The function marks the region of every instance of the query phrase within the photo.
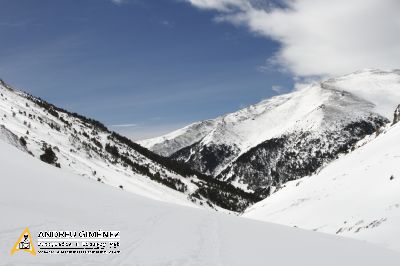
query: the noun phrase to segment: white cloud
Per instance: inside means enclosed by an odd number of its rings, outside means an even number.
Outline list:
[[[338,75],[366,68],[378,68],[387,69],[400,68],[400,0],[336,0],[332,1],[322,0],[282,0],[285,8],[269,5],[260,5],[261,0],[186,0],[198,8],[206,8],[218,11],[217,20],[230,22],[239,25],[244,25],[253,32],[278,41],[281,45],[279,52],[269,61],[277,64],[298,76]]]
[[[238,8],[242,9],[249,8],[250,6],[247,0],[186,0],[188,1],[193,5],[199,8],[204,9],[214,9],[223,12],[231,11]]]

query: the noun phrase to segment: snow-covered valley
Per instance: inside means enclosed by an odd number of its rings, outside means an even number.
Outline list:
[[[0,167],[1,171],[0,200],[1,217],[0,222],[0,265],[183,265],[209,266],[220,265],[235,266],[250,265],[303,266],[327,266],[350,265],[355,266],[398,265],[400,254],[377,246],[354,240],[273,224],[254,221],[230,215],[175,205],[156,201],[108,186],[91,179],[87,179],[43,163],[29,155],[0,140]],[[34,238],[40,230],[117,230],[121,232],[121,254],[83,255],[74,254],[54,255],[38,254],[34,256],[24,252],[9,255],[12,246],[25,227],[29,227]]]
[[[0,220],[0,265],[83,265],[92,264],[121,265],[265,265],[266,260],[273,265],[397,265],[400,260],[399,224],[400,220],[400,152],[398,144],[400,135],[400,108],[395,109],[399,101],[399,73],[367,70],[305,87],[288,94],[275,97],[228,115],[194,124],[162,137],[140,142],[161,155],[157,155],[115,132],[111,132],[100,122],[62,109],[0,82],[0,165],[1,169],[0,202],[1,212],[6,218]],[[20,230],[28,226],[34,235],[41,230],[121,230],[121,254],[100,256],[80,255],[42,255],[32,258],[29,254],[7,255]],[[210,160],[204,165],[220,168],[215,178],[191,169],[193,158],[204,155]],[[211,143],[217,143],[221,148],[214,157]],[[369,87],[367,94],[360,86]],[[230,211],[241,212],[241,217]]]
[[[400,266],[400,0],[105,0],[19,0],[0,0],[0,227],[0,266]]]

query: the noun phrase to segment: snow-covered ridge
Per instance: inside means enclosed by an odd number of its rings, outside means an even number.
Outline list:
[[[211,182],[204,177],[170,160],[157,155],[151,152],[126,138],[108,130],[104,125],[97,121],[59,108],[33,96],[12,88],[0,80],[0,139],[6,139],[10,143],[27,151],[37,158],[42,157],[49,148],[57,158],[51,158],[50,163],[60,167],[64,170],[137,194],[158,200],[192,206],[220,209],[219,205],[232,210],[242,209],[251,202],[243,197],[238,190],[233,190],[226,184]],[[232,197],[220,198],[223,202],[217,202],[209,200],[207,195],[221,193],[218,191],[224,191]],[[233,206],[230,202],[235,202]]]
[[[378,265],[397,266],[400,258],[398,253],[359,241],[322,234],[289,227],[244,219],[236,216],[184,207],[152,200],[86,179],[45,164],[5,143],[0,140],[0,167],[1,171],[0,186],[0,212],[3,216],[0,220],[0,256],[2,265],[135,265],[145,266],[164,265],[240,266],[244,265],[261,266],[268,264],[276,266],[346,266],[374,266]],[[103,254],[99,255],[87,254],[66,254],[48,255],[38,254],[34,256],[24,252],[19,252],[10,257],[9,253],[17,238],[26,227],[29,227],[37,251],[37,236],[40,231],[59,230],[119,230],[121,235],[120,254]]]
[[[36,158],[43,154],[43,146],[52,147],[58,158],[57,162],[66,170],[116,187],[121,186],[128,191],[155,199],[190,205],[185,196],[178,192],[151,181],[146,176],[133,172],[128,168],[118,164],[114,165],[112,156],[103,155],[98,152],[99,146],[103,147],[109,142],[108,138],[109,134],[65,113],[53,111],[53,115],[47,110],[39,106],[29,99],[29,95],[13,89],[1,81],[0,88],[0,123],[4,129],[19,137],[27,141],[25,146]],[[148,159],[136,152],[132,155],[139,161],[150,163]],[[20,145],[20,142],[14,141],[14,145]],[[96,144],[90,140],[96,139]]]
[[[324,82],[325,85],[331,86],[337,89],[347,91],[374,104],[374,111],[384,116],[389,119],[392,119],[393,115],[393,111],[399,103],[400,95],[400,70],[385,71],[374,69],[368,69],[366,70],[360,71],[347,75],[330,79]]]
[[[164,156],[168,156],[181,149],[194,143],[199,141],[212,131],[216,124],[218,119],[213,120],[209,120],[198,122],[172,132],[166,135],[150,139],[144,140],[139,141],[138,143],[145,147],[152,147],[152,150],[157,153]]]
[[[239,187],[253,191],[258,189],[265,190],[264,195],[269,193],[270,187],[311,173],[324,164],[335,158],[339,153],[344,152],[361,139],[389,121],[400,97],[400,75],[398,71],[387,72],[375,70],[363,70],[355,73],[302,87],[290,93],[274,97],[235,112],[210,120],[193,124],[165,136],[141,142],[145,146],[158,153],[169,155],[173,159],[187,163],[199,171],[216,176],[219,180],[226,180]],[[274,153],[269,152],[272,144]],[[193,132],[202,132],[194,136]]]
[[[161,137],[140,141],[145,147],[164,155],[170,155],[177,150],[191,145],[201,140],[203,146],[212,143],[235,143],[243,151],[252,147],[271,137],[283,132],[294,125],[308,128],[316,125],[315,123],[307,124],[311,119],[302,119],[329,99],[329,88],[348,92],[370,103],[369,111],[374,111],[391,120],[393,110],[397,104],[396,100],[400,98],[400,75],[398,71],[388,72],[376,70],[365,70],[308,86],[297,91],[283,95],[276,96],[245,108],[233,113],[227,114],[212,120],[208,120],[192,124]],[[359,110],[354,109],[357,113],[353,116],[360,116]],[[316,114],[315,119],[323,119]]]
[[[399,141],[400,137],[400,123],[392,125],[390,124],[359,142],[356,149],[325,166],[317,174],[286,183],[282,188],[264,200],[252,206],[244,213],[244,217],[298,227],[306,229],[365,240],[400,251],[400,242],[398,238],[400,231],[398,226],[400,219],[400,157]]]

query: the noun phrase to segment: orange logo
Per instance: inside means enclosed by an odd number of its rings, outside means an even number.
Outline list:
[[[18,251],[24,251],[29,253],[34,256],[36,255],[36,253],[33,242],[32,237],[30,233],[28,228],[26,228],[20,236],[17,241],[14,245],[11,251],[11,255]]]

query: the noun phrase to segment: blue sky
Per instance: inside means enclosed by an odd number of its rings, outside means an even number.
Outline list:
[[[198,9],[183,1],[167,0],[136,1],[128,0],[118,5],[109,0],[42,0],[38,1],[24,0],[1,0],[0,23],[0,77],[10,84],[67,109],[98,119],[115,130],[137,139],[159,135],[192,122],[217,116],[257,102],[262,99],[290,90],[293,85],[292,77],[273,68],[264,68],[265,62],[279,50],[280,43],[248,31],[246,27],[214,21],[218,11]]]

